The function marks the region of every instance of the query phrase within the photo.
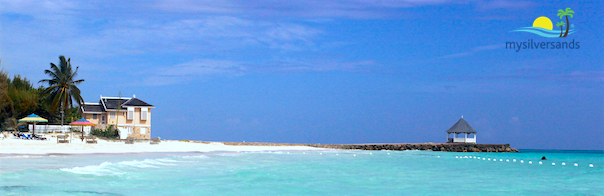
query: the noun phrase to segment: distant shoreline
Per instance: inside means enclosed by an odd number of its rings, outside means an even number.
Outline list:
[[[427,150],[436,151],[459,152],[519,152],[518,149],[511,148],[509,144],[484,144],[462,143],[394,143],[372,144],[302,144],[280,143],[270,143],[226,142],[219,142],[226,145],[239,146],[305,146],[321,148],[342,149],[371,150],[394,150],[398,151],[407,150]]]

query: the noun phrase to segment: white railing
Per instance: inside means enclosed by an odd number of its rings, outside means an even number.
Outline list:
[[[454,143],[476,143],[476,138],[452,138]]]
[[[35,128],[35,133],[64,133],[71,132],[71,130],[74,130],[81,131],[83,127],[79,126],[63,125],[64,126],[58,125],[36,125]],[[87,135],[88,134],[90,133],[91,127],[87,126],[85,128],[84,126],[84,131]],[[29,130],[33,130],[33,124],[29,124],[28,126]]]

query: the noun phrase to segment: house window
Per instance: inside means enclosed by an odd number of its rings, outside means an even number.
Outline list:
[[[116,119],[116,112],[110,112],[110,119]]]
[[[147,129],[147,128],[140,128],[140,134],[144,135],[145,133],[146,135]]]
[[[131,127],[126,128],[128,129],[128,134],[132,134],[133,132],[133,128]]]
[[[147,120],[148,118],[148,108],[141,108],[141,120]]]
[[[98,120],[98,114],[92,114],[92,119],[94,120]]]
[[[134,108],[130,107],[128,107],[127,115],[127,119],[129,120],[133,120],[134,112]]]

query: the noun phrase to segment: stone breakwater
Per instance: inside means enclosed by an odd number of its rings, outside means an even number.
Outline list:
[[[259,146],[306,146],[322,148],[365,150],[394,150],[398,151],[407,150],[424,150],[437,151],[460,152],[519,152],[517,149],[511,148],[509,144],[481,144],[459,143],[412,143],[390,144],[298,144],[276,143],[252,143],[230,142],[221,142],[227,145],[236,145]]]

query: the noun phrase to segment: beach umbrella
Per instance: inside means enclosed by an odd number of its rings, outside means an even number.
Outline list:
[[[29,122],[33,123],[32,137],[33,136],[35,136],[35,127],[36,123],[44,122],[48,122],[48,120],[41,117],[35,114],[33,114],[26,116],[26,117],[19,120],[19,122],[24,122],[31,123]]]
[[[78,120],[77,120],[69,124],[69,125],[82,126],[82,132],[81,130],[82,136],[82,140],[83,142],[84,133],[83,135],[84,131],[83,130],[84,126],[96,126],[96,124],[92,123],[89,121],[83,118]]]

